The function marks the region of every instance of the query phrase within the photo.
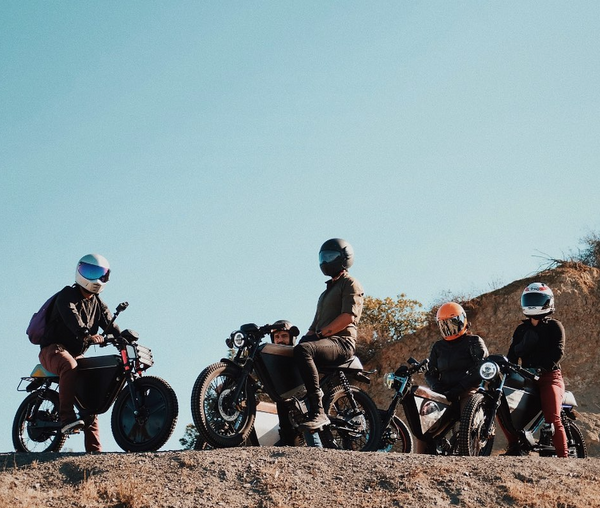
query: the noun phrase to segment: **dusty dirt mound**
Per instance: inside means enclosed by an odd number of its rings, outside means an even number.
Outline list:
[[[93,507],[151,508],[158,507],[189,508],[222,506],[230,508],[255,507],[269,508],[331,506],[366,507],[406,507],[457,506],[480,508],[502,506],[529,507],[566,507],[600,506],[600,461],[596,459],[573,460],[501,457],[480,458],[419,456],[390,453],[365,453],[303,448],[237,448],[206,451],[164,452],[145,454],[106,454],[98,455],[64,454],[5,454],[0,456],[0,508],[41,506],[61,508]]]
[[[483,337],[491,353],[507,354],[513,331],[522,318],[519,302],[522,291],[530,282],[545,281],[554,291],[557,311],[554,316],[564,324],[566,332],[566,353],[561,365],[567,388],[575,394],[578,404],[578,419],[587,443],[590,456],[600,457],[600,391],[597,387],[600,379],[600,319],[596,318],[600,304],[600,270],[579,264],[569,263],[555,269],[542,272],[532,277],[516,281],[502,288],[462,303],[470,320],[473,332]],[[427,357],[434,342],[439,339],[439,332],[431,315],[429,325],[388,348],[365,366],[369,369],[378,369],[368,390],[380,406],[388,406],[392,392],[383,388],[382,377],[385,373],[393,371],[411,356],[419,360]],[[503,437],[499,436],[497,447],[503,444]],[[417,378],[418,382],[424,383],[423,378]]]

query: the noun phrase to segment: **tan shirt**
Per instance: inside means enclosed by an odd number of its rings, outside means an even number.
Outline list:
[[[320,295],[314,320],[309,329],[315,331],[320,330],[324,328],[340,315],[346,313],[353,315],[355,318],[349,326],[334,335],[344,338],[354,347],[357,335],[357,325],[362,313],[364,298],[364,292],[360,283],[345,271],[337,280],[331,280],[327,281],[327,289]]]

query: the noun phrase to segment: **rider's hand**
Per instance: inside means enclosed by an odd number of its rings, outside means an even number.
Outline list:
[[[100,344],[104,343],[104,337],[101,335],[97,334],[95,335],[91,335],[88,339],[89,343],[92,344]]]

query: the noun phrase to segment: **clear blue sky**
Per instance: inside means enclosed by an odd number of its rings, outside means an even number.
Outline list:
[[[180,422],[168,447],[176,448],[190,417],[189,400],[193,382],[203,367],[225,355],[225,336],[242,323],[290,319],[303,330],[309,326],[324,279],[316,263],[320,243],[331,237],[345,237],[354,247],[357,257],[352,271],[370,296],[383,297],[404,293],[428,306],[446,292],[476,295],[534,273],[545,261],[537,256],[561,257],[577,247],[587,232],[599,230],[600,2],[586,1],[242,2],[53,2],[4,0],[0,5],[0,223],[3,265],[0,274],[0,338],[2,342],[0,452],[13,449],[10,436],[13,414],[24,395],[14,388],[37,362],[37,352],[23,334],[31,315],[51,293],[74,281],[75,264],[82,255],[98,251],[111,261],[114,276],[102,296],[111,308],[126,299],[131,307],[119,318],[121,326],[136,329],[156,357],[151,373],[170,381],[180,400]],[[115,450],[108,415],[102,418],[104,449]],[[80,438],[71,438],[66,445],[80,451]]]

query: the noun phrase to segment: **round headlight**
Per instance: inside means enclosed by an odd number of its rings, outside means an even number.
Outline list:
[[[492,362],[484,362],[481,366],[479,372],[481,377],[486,380],[489,380],[495,377],[498,373],[498,367],[496,363]]]
[[[236,332],[232,335],[233,343],[235,347],[240,348],[245,344],[245,340],[246,338],[245,334],[239,331],[237,332]]]
[[[393,373],[389,373],[384,376],[383,381],[385,387],[392,390],[395,378],[395,377]]]

